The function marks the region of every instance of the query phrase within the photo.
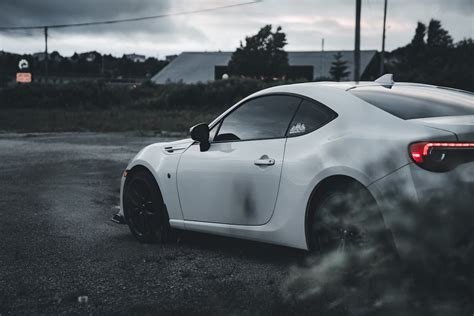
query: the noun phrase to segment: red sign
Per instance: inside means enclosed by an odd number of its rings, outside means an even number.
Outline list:
[[[27,73],[20,72],[16,74],[16,82],[19,83],[31,83],[32,81],[32,75],[31,73]]]

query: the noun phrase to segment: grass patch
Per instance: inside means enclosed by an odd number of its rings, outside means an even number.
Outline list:
[[[149,110],[151,109],[137,110],[111,109],[98,110],[48,109],[0,109],[0,130],[4,131],[25,132],[71,132],[80,131],[103,132],[139,131],[170,132],[186,132],[192,125],[202,122],[211,122],[219,113],[200,112],[189,110],[179,110],[175,111],[165,110]]]

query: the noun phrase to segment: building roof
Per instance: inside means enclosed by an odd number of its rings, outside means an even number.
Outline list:
[[[183,52],[152,78],[151,80],[159,84],[174,82],[192,83],[213,81],[215,77],[215,66],[226,66],[230,60],[233,52]],[[348,71],[353,74],[353,51],[342,51],[310,51],[288,52],[289,62],[290,66],[313,66],[313,73],[314,79],[325,77],[330,77],[329,70],[334,59],[334,55],[339,52],[342,54],[342,60],[347,61]],[[374,56],[377,50],[365,50],[361,52],[361,67],[360,72],[362,74]]]
[[[145,55],[141,55],[133,53],[131,54],[124,54],[125,57],[130,58],[146,58],[146,56]]]

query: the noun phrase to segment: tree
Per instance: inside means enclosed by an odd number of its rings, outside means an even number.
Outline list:
[[[426,34],[426,25],[420,22],[418,22],[417,27],[415,31],[415,34],[411,42],[411,45],[414,47],[422,47],[426,44],[424,39]]]
[[[424,40],[426,32],[426,28],[422,23],[418,23],[412,42],[408,45],[396,49],[388,54],[387,71],[395,74],[398,81],[418,82],[451,87],[472,91],[474,91],[474,58],[474,43],[472,39],[468,38],[454,44],[447,30],[442,29],[440,21],[435,20],[431,20],[427,29],[428,37],[426,43]]]
[[[258,33],[245,39],[245,45],[241,42],[239,48],[234,52],[228,65],[228,68],[231,75],[245,76],[245,77],[269,79],[278,78],[285,76],[288,70],[288,55],[283,49],[286,44],[286,34],[282,32],[280,25],[275,32],[272,32],[272,25],[267,25],[260,29]]]
[[[442,47],[452,47],[453,43],[452,37],[449,35],[448,31],[442,28],[441,23],[439,20],[431,19],[428,28],[428,32],[427,43],[429,46]]]
[[[342,60],[342,55],[339,51],[338,53],[334,55],[334,57],[335,61],[333,62],[331,67],[329,71],[331,75],[331,76],[334,80],[339,81],[342,79],[346,78],[350,73],[349,71],[346,71],[348,67],[347,65],[347,61]]]

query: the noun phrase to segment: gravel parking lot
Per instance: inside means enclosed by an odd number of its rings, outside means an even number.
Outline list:
[[[378,276],[384,270],[367,266],[361,276],[363,282],[356,285],[347,281],[338,270],[342,262],[334,257],[324,258],[316,263],[304,251],[252,242],[181,231],[177,243],[162,245],[142,245],[134,239],[126,226],[113,223],[109,220],[118,210],[120,177],[127,163],[140,148],[154,142],[167,140],[172,138],[138,136],[134,134],[61,133],[55,134],[2,134],[0,136],[0,244],[0,315],[61,314],[219,314],[400,315],[414,314],[448,315],[453,308],[467,311],[472,308],[468,298],[471,287],[457,288],[440,284],[449,294],[448,301],[441,301],[434,282],[429,277],[421,289],[414,289],[409,278],[392,288],[388,280],[393,278],[392,272],[388,278]],[[406,304],[409,291],[438,305],[422,303],[416,300],[408,308]],[[464,268],[456,266],[450,270],[463,272],[470,266],[466,263]],[[346,266],[353,267],[351,261],[345,261]]]
[[[143,145],[164,140],[157,137],[143,137],[127,134],[64,133],[60,134],[0,134],[0,208],[2,216],[0,223],[0,314],[100,314],[184,313],[193,312],[219,314],[230,313],[268,313],[309,312],[320,309],[317,304],[304,306],[282,298],[281,287],[290,269],[304,258],[304,252],[286,248],[200,234],[183,233],[176,244],[162,245],[141,245],[133,238],[125,226],[114,224],[110,220],[119,205],[119,186],[121,173],[127,162]]]

